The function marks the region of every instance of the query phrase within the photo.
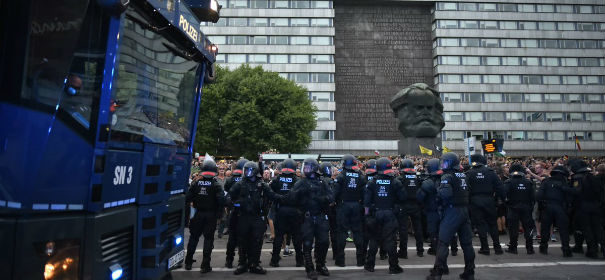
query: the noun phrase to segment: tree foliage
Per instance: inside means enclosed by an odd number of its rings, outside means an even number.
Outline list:
[[[277,73],[264,71],[260,66],[253,68],[247,65],[243,65],[234,70],[217,67],[217,81],[213,84],[204,86],[194,147],[196,152],[220,155],[245,156],[249,159],[257,158],[258,153],[274,148],[283,153],[303,153],[311,141],[310,133],[316,126],[316,121],[314,116],[316,109],[309,99],[305,88],[279,76]]]

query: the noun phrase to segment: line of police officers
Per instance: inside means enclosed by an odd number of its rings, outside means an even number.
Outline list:
[[[194,180],[187,196],[187,203],[191,203],[196,210],[190,224],[191,235],[187,248],[184,268],[191,269],[194,253],[200,236],[205,235],[201,273],[211,272],[210,259],[217,219],[224,206],[232,208],[229,220],[229,236],[225,267],[231,267],[237,242],[239,258],[235,275],[247,272],[265,275],[266,271],[259,265],[263,234],[266,228],[264,204],[268,200],[273,202],[276,234],[270,265],[278,268],[280,259],[279,254],[285,233],[291,237],[296,251],[296,266],[304,266],[309,279],[317,279],[318,274],[327,276],[326,255],[331,240],[334,260],[337,266],[345,266],[344,250],[348,233],[352,234],[356,250],[356,264],[373,273],[378,249],[383,260],[388,254],[389,274],[403,273],[397,258],[407,258],[408,217],[415,233],[417,256],[423,257],[423,239],[421,221],[421,210],[425,213],[430,244],[429,254],[436,254],[435,264],[427,279],[441,279],[442,274],[448,274],[447,258],[451,244],[453,256],[457,250],[456,235],[463,250],[465,267],[460,279],[474,279],[475,255],[472,245],[473,227],[477,229],[481,243],[480,254],[490,255],[487,235],[491,236],[495,254],[502,254],[496,223],[496,202],[507,204],[510,242],[507,252],[517,254],[518,228],[520,222],[524,230],[527,253],[534,254],[531,233],[534,229],[532,214],[534,202],[539,201],[542,214],[540,253],[547,254],[550,227],[555,223],[560,231],[563,254],[566,258],[572,255],[569,245],[569,221],[565,202],[573,200],[576,220],[587,243],[587,257],[597,257],[598,243],[603,248],[603,227],[601,223],[603,200],[603,180],[591,174],[585,163],[581,161],[570,164],[574,173],[571,186],[567,181],[569,174],[565,167],[557,166],[551,172],[551,177],[544,180],[537,192],[532,181],[526,179],[524,166],[514,164],[510,169],[511,178],[502,183],[496,173],[486,166],[486,159],[480,155],[471,156],[472,167],[464,174],[457,154],[447,153],[439,159],[430,159],[426,166],[427,174],[417,176],[412,160],[406,159],[401,163],[402,173],[397,178],[390,159],[382,158],[366,163],[366,175],[359,170],[354,155],[345,155],[342,160],[343,171],[333,180],[331,163],[320,164],[313,158],[306,159],[301,169],[304,175],[300,180],[295,173],[297,163],[288,158],[280,164],[279,175],[268,185],[261,180],[258,163],[243,160],[238,161],[232,177],[225,182],[225,193],[214,178],[217,168],[212,159],[203,161],[201,176]],[[397,233],[400,239],[399,253],[396,242]],[[315,266],[311,253],[314,249]]]

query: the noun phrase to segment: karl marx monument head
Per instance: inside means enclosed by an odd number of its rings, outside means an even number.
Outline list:
[[[390,106],[395,113],[398,119],[398,128],[404,137],[436,137],[445,124],[442,114],[443,112],[443,106],[438,92],[434,89],[430,88],[427,84],[421,83],[415,83],[401,90],[391,99]]]

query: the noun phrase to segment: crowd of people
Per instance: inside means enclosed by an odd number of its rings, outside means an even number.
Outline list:
[[[371,159],[361,162],[351,155],[345,155],[341,161],[318,163],[314,158],[299,162],[289,159],[279,162],[258,163],[245,160],[216,162],[211,158],[192,162],[191,186],[186,201],[191,207],[189,227],[191,234],[184,267],[191,270],[195,249],[200,237],[205,236],[201,273],[211,272],[210,259],[216,228],[218,238],[228,233],[225,267],[233,267],[236,247],[239,258],[234,274],[247,272],[263,274],[267,272],[260,265],[260,251],[268,224],[271,233],[268,241],[274,244],[269,266],[278,267],[282,255],[292,255],[289,244],[293,245],[296,256],[296,266],[305,267],[309,279],[316,279],[318,274],[327,276],[326,257],[330,244],[335,265],[345,267],[344,249],[347,241],[353,242],[356,249],[356,265],[373,272],[377,253],[389,262],[389,272],[393,274],[403,272],[397,260],[407,258],[408,233],[414,234],[417,257],[424,257],[424,240],[429,242],[428,254],[436,255],[435,264],[427,279],[441,279],[441,275],[448,274],[447,256],[457,254],[458,241],[464,253],[465,267],[461,279],[474,279],[474,251],[471,238],[477,234],[480,242],[479,254],[490,255],[489,237],[495,254],[517,254],[518,234],[523,232],[527,254],[534,254],[533,240],[539,241],[539,253],[548,254],[548,241],[557,241],[553,232],[558,230],[563,257],[570,257],[575,253],[583,253],[590,258],[598,258],[600,253],[605,255],[603,230],[605,207],[605,158],[493,158],[489,161],[480,154],[459,158],[455,153],[446,153],[439,158],[418,156]],[[500,244],[499,235],[508,233],[510,240],[505,251]],[[573,234],[576,244],[571,249],[569,239]]]

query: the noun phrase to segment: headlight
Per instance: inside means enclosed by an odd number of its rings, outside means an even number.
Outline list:
[[[116,263],[109,267],[109,268],[111,272],[111,276],[112,280],[115,280],[120,279],[123,273],[122,267],[118,264]]]
[[[179,235],[176,235],[175,238],[175,246],[179,246],[182,242],[182,237],[179,233]]]

